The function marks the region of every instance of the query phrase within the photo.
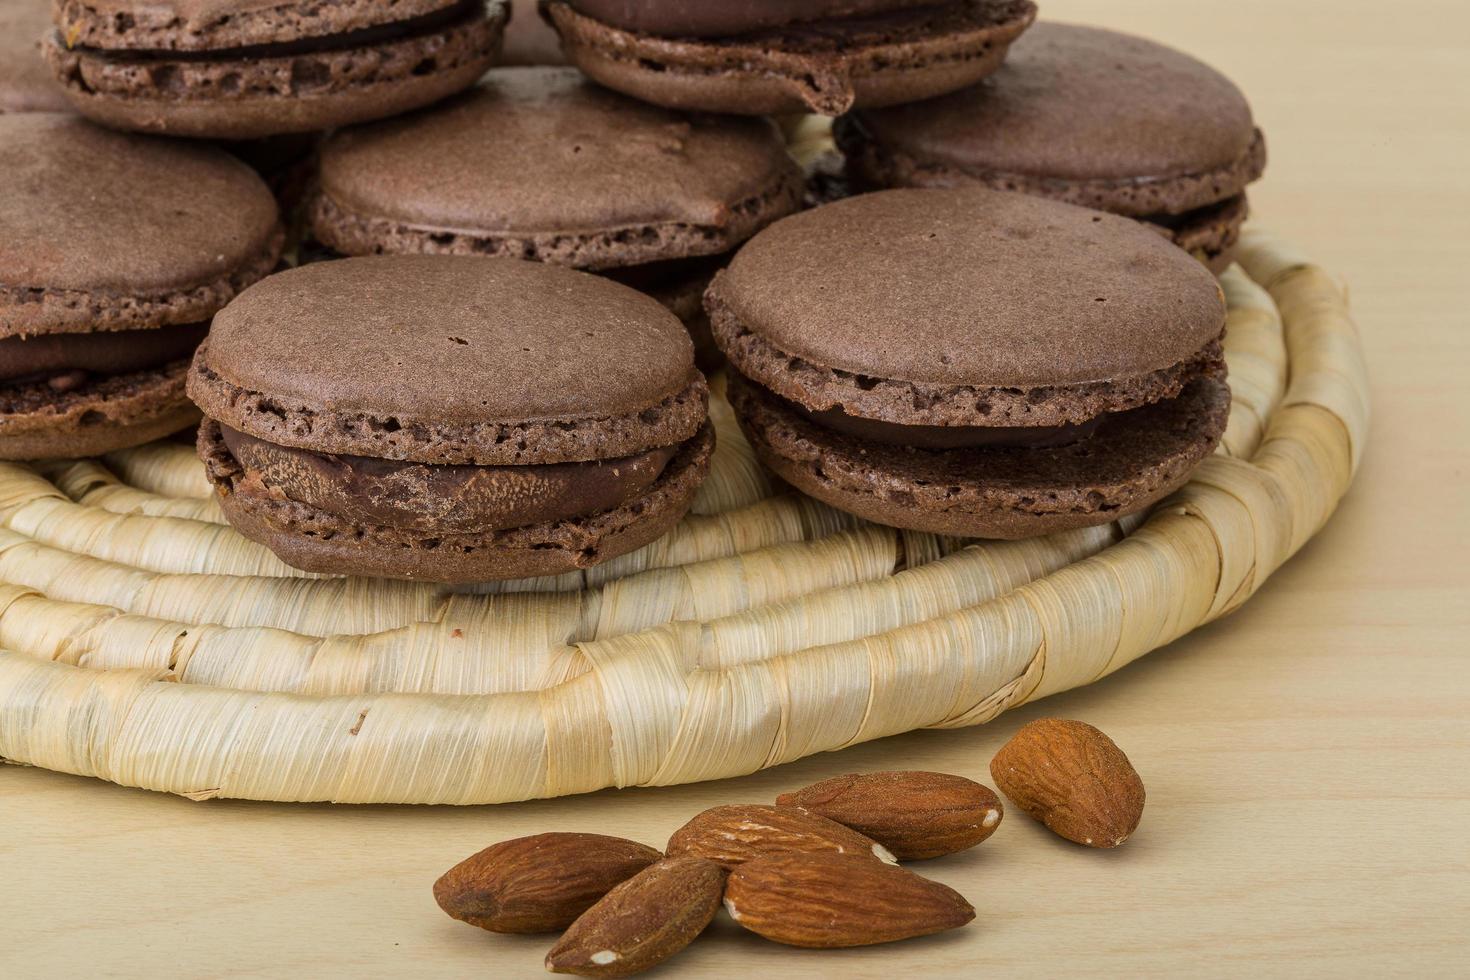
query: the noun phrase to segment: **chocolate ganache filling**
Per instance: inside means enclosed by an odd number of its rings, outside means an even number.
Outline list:
[[[16,385],[45,381],[59,391],[74,390],[94,375],[118,375],[154,369],[189,357],[207,333],[208,323],[135,330],[48,334],[0,339],[0,385]]]
[[[277,58],[330,52],[374,45],[442,31],[461,22],[483,16],[486,0],[462,0],[455,4],[422,16],[331,34],[327,34],[286,41],[247,45],[230,48],[214,48],[195,50],[153,50],[138,48],[105,48],[81,46],[81,50],[117,62],[169,61],[174,62],[205,62],[228,60]]]
[[[793,411],[820,426],[864,441],[936,451],[985,448],[1052,448],[1074,443],[1091,436],[1108,416],[1104,414],[1082,423],[1052,426],[935,426],[899,424],[847,414],[841,408],[813,411],[782,398]]]
[[[616,508],[645,493],[676,454],[678,446],[663,447],[612,460],[506,466],[426,464],[343,454],[324,454],[264,441],[221,425],[221,439],[244,471],[241,491],[281,495],[352,521],[413,530],[467,533],[497,530],[587,516]]]
[[[943,6],[945,0],[571,0],[571,6],[586,16],[624,30],[660,36],[718,37],[782,27],[792,24],[870,16],[921,7]]]

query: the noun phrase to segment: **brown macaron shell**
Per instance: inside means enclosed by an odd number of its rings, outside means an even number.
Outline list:
[[[725,37],[668,36],[625,29],[584,14],[565,0],[543,0],[542,9],[558,30],[567,59],[599,83],[648,102],[673,108],[753,115],[808,111],[835,116],[855,106],[895,105],[941,95],[975,83],[1000,67],[1010,43],[1028,27],[1037,12],[1032,0],[961,0],[951,3],[776,27]]]
[[[245,286],[269,272],[277,262],[283,236],[277,208],[268,188],[248,166],[216,148],[110,132],[69,114],[28,114],[0,117],[0,167],[13,191],[0,199],[0,336],[126,330],[205,321]]]
[[[902,189],[863,195],[798,214],[772,225],[745,245],[712,285],[705,300],[716,339],[734,367],[752,379],[815,412],[837,407],[852,415],[911,425],[1051,426],[1082,422],[1104,412],[1124,411],[1177,393],[1199,364],[1219,358],[1216,345],[1225,321],[1219,286],[1159,236],[1128,219],[1033,197],[976,188],[943,191]]]
[[[715,337],[740,377],[731,378],[730,397],[759,457],[777,474],[817,498],[870,519],[913,529],[989,537],[1018,537],[1104,521],[1141,509],[1181,484],[1222,435],[1229,404],[1220,346],[1226,311],[1218,284],[1186,254],[1130,219],[1018,194],[967,189],[887,191],[850,199],[786,219],[756,236],[716,278],[705,299]],[[1039,443],[930,451],[857,436],[818,422],[833,409],[858,419],[915,427],[915,445],[929,440],[932,427],[1001,429],[1002,440]],[[1076,442],[1056,446],[1056,426],[1096,426]]]
[[[1108,522],[1149,507],[1183,484],[1197,465],[1214,451],[1228,419],[1230,393],[1220,371],[1194,377],[1178,397],[1104,418],[1098,431],[1083,441],[1064,446],[991,448],[972,452],[919,452],[853,438],[810,422],[780,398],[732,372],[727,394],[760,461],[799,491],[861,518],[890,526],[965,537],[1016,539]]]
[[[40,38],[51,28],[49,0],[0,0],[0,113],[51,112],[70,112],[72,107],[41,56]]]
[[[74,391],[59,393],[49,390],[44,382],[26,385],[0,385],[0,460],[74,459],[98,455],[147,443],[197,424],[200,412],[187,399],[184,386],[189,361],[181,360],[157,368],[101,377]]]
[[[459,583],[560,575],[588,567],[645,546],[668,533],[687,512],[710,467],[714,444],[713,428],[708,423],[681,446],[658,479],[642,494],[622,506],[578,519],[555,520],[496,531],[441,532],[362,522],[285,497],[277,489],[259,483],[259,476],[245,471],[223,445],[217,422],[207,418],[199,433],[199,451],[226,518],[242,535],[263,544],[292,566],[314,572]]]
[[[719,362],[701,306],[702,293],[726,254],[767,224],[799,208],[803,179],[777,127],[767,119],[690,115],[647,105],[589,83],[576,69],[547,67],[494,69],[473,90],[423,113],[337,132],[323,148],[319,182],[307,209],[315,238],[338,254],[433,253],[527,258],[601,272],[659,299],[686,324],[703,368]]]
[[[430,17],[455,8],[462,0],[334,0],[330,3],[301,3],[288,0],[54,0],[55,23],[69,37],[71,46],[107,50],[161,52],[209,52],[332,38]]]
[[[1249,215],[1249,203],[1246,195],[1242,193],[1216,204],[1192,210],[1177,216],[1151,216],[1144,220],[1146,227],[1156,230],[1199,261],[1218,277],[1233,263],[1244,223]]]
[[[207,416],[199,448],[231,523],[299,567],[320,571],[457,581],[554,574],[580,568],[649,542],[682,517],[709,465],[713,434],[707,420],[707,387],[693,365],[692,348],[679,323],[654,300],[597,277],[531,262],[411,255],[319,262],[271,278],[232,303],[196,356],[188,391]],[[332,343],[349,330],[353,344]]]
[[[0,115],[0,166],[15,191],[0,198],[0,375],[0,459],[74,458],[137,445],[185,427],[199,416],[184,394],[184,376],[190,354],[213,314],[246,286],[267,274],[277,262],[284,237],[270,191],[246,165],[217,149],[104,131],[71,114]]]
[[[919,104],[890,109],[860,110],[840,120],[834,130],[856,182],[869,187],[948,187],[974,185],[1025,192],[1134,217],[1180,215],[1238,197],[1265,169],[1265,144],[1244,95],[1227,77],[1185,54],[1144,38],[1090,27],[1043,22],[1029,30],[1000,70],[977,86]]]
[[[802,177],[777,128],[768,120],[684,115],[641,103],[589,83],[573,68],[539,67],[495,70],[471,91],[430,111],[338,132],[322,146],[319,188],[309,211],[317,239],[344,255],[427,252],[525,258],[589,269],[614,268],[729,251],[763,226],[799,207]]]
[[[257,439],[318,452],[454,465],[519,465],[617,458],[687,440],[704,424],[706,385],[692,364],[692,348],[679,323],[656,301],[606,280],[538,263],[403,254],[319,262],[278,274],[247,290],[220,314],[195,359],[189,393],[206,415]]]
[[[57,27],[43,42],[43,53],[77,111],[110,127],[188,137],[239,140],[320,130],[398,114],[433,103],[471,85],[496,60],[508,14],[505,0],[443,0],[410,4],[427,12],[358,0],[342,4],[263,4],[256,0],[172,0],[164,9],[135,2],[108,4],[128,8],[103,17],[90,5],[69,2],[58,12]]]

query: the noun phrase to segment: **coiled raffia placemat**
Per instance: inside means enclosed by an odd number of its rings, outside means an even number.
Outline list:
[[[1226,344],[1235,402],[1223,447],[1183,489],[1143,519],[1025,542],[967,543],[872,526],[770,485],[717,396],[720,451],[693,514],[663,541],[582,574],[453,594],[431,585],[312,576],[291,569],[223,524],[190,447],[165,441],[100,460],[38,467],[0,464],[0,696],[0,758],[188,796],[298,801],[480,803],[730,776],[917,727],[977,725],[1011,706],[1092,681],[1240,605],[1324,523],[1349,485],[1365,442],[1368,391],[1359,343],[1337,283],[1276,239],[1248,231],[1240,262],[1224,279],[1231,310]]]

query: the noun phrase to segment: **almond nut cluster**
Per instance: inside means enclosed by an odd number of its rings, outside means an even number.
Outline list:
[[[626,977],[655,966],[687,946],[705,929],[722,904],[737,925],[777,943],[810,948],[841,948],[896,941],[964,926],[976,916],[971,904],[955,890],[898,866],[898,862],[934,858],[975,846],[991,836],[1001,822],[1004,807],[993,790],[961,776],[913,770],[838,776],[777,797],[775,804],[731,804],[708,808],[673,833],[664,852],[622,838],[586,833],[546,833],[493,844],[447,871],[434,885],[435,900],[452,917],[497,933],[564,932],[545,958],[548,971],[598,977]],[[1137,826],[1144,800],[1143,784],[1119,748],[1098,730],[1079,722],[1043,718],[1024,727],[997,753],[990,767],[995,782],[1021,809],[1067,839],[1098,848],[1120,845]]]

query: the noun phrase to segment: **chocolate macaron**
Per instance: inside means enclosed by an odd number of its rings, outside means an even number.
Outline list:
[[[708,345],[700,298],[712,274],[732,250],[765,225],[799,208],[804,180],[777,127],[767,119],[685,114],[648,105],[592,84],[571,67],[493,69],[473,90],[424,112],[339,131],[321,147],[320,178],[307,211],[315,239],[337,254],[432,253],[524,258],[599,272],[650,294],[670,308]]]
[[[1263,174],[1266,146],[1245,97],[1230,80],[1196,59],[1150,40],[1096,28],[1044,22],[1036,24],[1014,48],[1003,69],[977,86],[917,105],[853,113],[836,122],[835,133],[855,183],[861,187],[943,187],[979,185],[1040,195],[1141,219],[1219,272],[1229,265],[1247,210],[1245,187]]]
[[[693,0],[542,0],[541,9],[558,30],[567,59],[600,83],[646,101],[675,108],[747,114],[809,111],[833,116],[855,106],[892,105],[932,97],[970,85],[998,69],[1010,44],[1033,20],[1037,7],[1029,0],[743,0],[726,4]]]
[[[1214,450],[1225,427],[1230,399],[1220,350],[1226,310],[1217,282],[1200,264],[1133,220],[1040,198],[976,188],[953,190],[894,190],[854,197],[782,220],[753,238],[715,279],[706,297],[714,335],[732,364],[728,396],[759,458],[780,477],[817,499],[870,520],[894,526],[964,536],[1015,538],[1106,522],[1142,510],[1185,482],[1193,468]]]
[[[41,55],[40,41],[51,25],[49,0],[0,0],[0,113],[31,112],[70,112],[70,104]]]
[[[0,170],[8,185],[0,200],[0,459],[67,458],[94,455],[146,442],[191,425],[199,416],[185,395],[186,366],[214,314],[246,286],[267,274],[277,264],[283,237],[272,193],[249,167],[219,149],[103,130],[72,114],[0,114]]]
[[[45,56],[78,111],[108,126],[180,136],[237,140],[320,130],[400,113],[432,103],[469,86],[491,65],[498,51],[507,14],[506,0],[335,0],[329,4],[301,0],[55,0],[55,29],[44,41]]]
[[[206,416],[197,444],[226,517],[243,535],[263,543],[292,565],[313,571],[458,582],[557,574],[586,567],[644,545],[668,531],[686,512],[709,466],[713,443],[704,377],[694,368],[691,344],[676,318],[654,300],[605,279],[536,262],[397,254],[313,263],[271,277],[248,290],[219,315],[190,372],[189,392]]]

